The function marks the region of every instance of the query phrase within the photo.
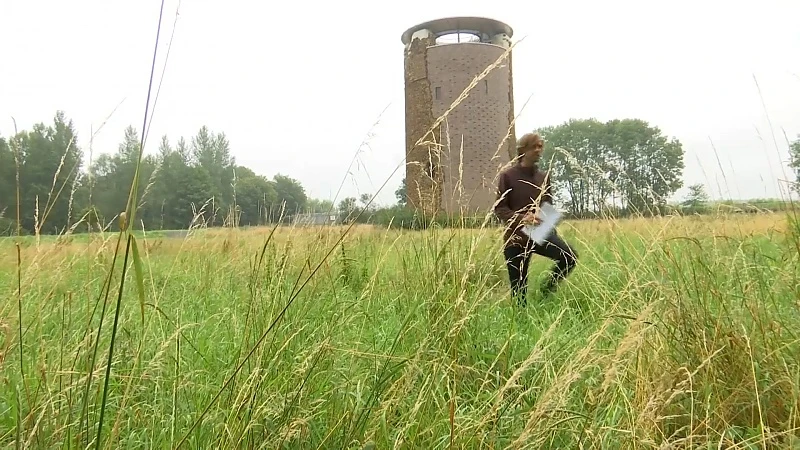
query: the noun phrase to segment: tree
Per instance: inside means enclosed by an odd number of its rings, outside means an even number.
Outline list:
[[[235,161],[230,152],[230,145],[224,133],[214,133],[206,126],[202,126],[195,137],[191,139],[190,152],[197,167],[203,170],[211,181],[212,202],[210,219],[211,225],[215,225],[218,214],[226,215],[233,202],[233,173]]]
[[[789,167],[794,171],[795,175],[795,179],[792,183],[792,187],[796,192],[800,193],[800,135],[798,135],[797,139],[790,143],[789,151],[790,155]]]
[[[593,119],[578,120],[572,119],[560,125],[539,130],[546,141],[546,145],[541,164],[549,170],[556,197],[564,201],[567,209],[573,216],[581,216],[601,214],[611,208],[618,208],[630,212],[651,212],[664,205],[670,195],[674,194],[682,185],[681,179],[684,166],[682,146],[678,140],[666,138],[658,128],[638,119],[613,120],[603,123]]]
[[[273,183],[264,177],[257,175],[248,169],[242,168],[246,170],[237,170],[236,195],[236,202],[241,214],[239,223],[245,225],[259,225],[265,223],[269,217],[269,212],[270,206],[276,204],[278,196]]]
[[[673,194],[682,186],[683,160],[684,153],[681,143],[675,139],[668,140],[657,127],[652,127],[645,121],[632,119],[608,121],[609,133],[616,156],[616,163],[620,169],[620,179],[616,182],[623,194],[624,207],[630,212],[646,213],[666,204],[668,197]]]
[[[395,195],[397,199],[397,204],[402,207],[407,206],[407,188],[406,177],[403,177],[400,185],[395,191]]]
[[[331,200],[313,199],[307,199],[306,210],[311,213],[329,213],[334,211],[334,205]]]
[[[102,217],[110,220],[121,212],[126,210],[128,199],[135,174],[140,152],[140,136],[138,130],[129,125],[124,132],[123,140],[119,145],[116,153],[112,155],[106,154],[101,154],[90,168],[92,185],[88,186],[91,201],[96,210],[98,217]],[[130,226],[140,227],[142,222],[149,225],[157,214],[158,208],[153,197],[153,186],[157,180],[153,178],[159,158],[147,155],[142,158],[139,168],[139,183],[138,196],[135,200],[140,209],[136,216],[136,223]],[[161,154],[167,152],[162,147]]]
[[[358,213],[358,209],[357,199],[354,197],[348,197],[340,201],[338,208],[338,213],[340,222],[344,223],[348,223],[355,219]]]
[[[304,188],[299,181],[284,175],[278,174],[273,177],[275,190],[277,194],[277,210],[279,213],[283,207],[283,215],[292,215],[301,212],[305,209],[307,198]]]
[[[42,233],[62,231],[69,227],[77,213],[72,202],[72,191],[77,188],[81,173],[83,153],[78,146],[77,137],[72,121],[67,119],[63,111],[57,111],[52,125],[47,126],[43,123],[36,124],[31,131],[21,131],[14,138],[15,144],[18,148],[20,160],[20,216],[21,227],[30,232],[38,231]],[[11,179],[16,183],[15,175]]]
[[[547,143],[542,160],[545,165],[550,164],[550,180],[557,194],[564,193],[567,208],[575,216],[585,216],[590,213],[600,213],[607,207],[616,177],[616,172],[612,163],[614,155],[609,143],[607,125],[594,119],[580,120],[572,119],[564,124],[543,129],[540,133]]]
[[[5,140],[0,136],[0,236],[9,236],[14,234],[16,230],[16,181],[15,177],[16,167],[13,153]]]
[[[0,217],[16,217],[15,209],[16,205],[16,167],[13,152],[5,139],[0,136]]]
[[[681,204],[685,208],[693,212],[703,212],[707,208],[709,199],[704,186],[698,183],[688,186],[689,191]]]
[[[195,218],[195,214],[214,197],[214,187],[211,178],[206,169],[192,164],[192,159],[184,138],[179,139],[177,147],[173,149],[169,144],[168,138],[164,136],[159,147],[157,159],[158,169],[155,174],[152,186],[147,198],[145,207],[149,213],[144,215],[151,220],[147,225],[152,228],[163,229],[184,229],[190,225]],[[208,206],[204,211],[203,218],[210,219],[212,212]]]

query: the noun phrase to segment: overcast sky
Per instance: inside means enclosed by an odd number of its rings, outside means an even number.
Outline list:
[[[192,137],[202,125],[227,133],[236,162],[267,176],[284,173],[300,180],[311,197],[333,198],[362,142],[371,134],[339,197],[376,192],[404,157],[403,30],[420,22],[445,16],[474,15],[491,17],[509,23],[515,31],[514,70],[518,133],[574,118],[642,118],[683,142],[686,152],[685,184],[705,183],[714,198],[781,197],[788,148],[784,133],[793,140],[800,132],[800,0],[727,1],[710,0],[657,2],[637,0],[522,2],[404,0],[400,2],[264,2],[237,0],[167,0],[156,72],[157,84],[174,24],[175,33],[146,151],[155,152],[160,135]],[[56,110],[62,109],[77,127],[80,145],[87,151],[91,128],[96,129],[117,109],[94,139],[94,153],[115,151],[128,124],[141,128],[160,0],[0,0],[0,57],[0,136],[13,134],[12,115],[20,128],[29,128],[38,121],[50,122]],[[402,166],[377,199],[390,204],[403,172]],[[755,79],[767,106],[764,110]]]

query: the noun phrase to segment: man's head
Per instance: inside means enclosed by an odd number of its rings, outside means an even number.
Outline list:
[[[544,145],[544,141],[538,133],[527,133],[518,139],[517,144],[517,150],[519,158],[519,161],[525,165],[535,165],[539,160],[543,151]]]

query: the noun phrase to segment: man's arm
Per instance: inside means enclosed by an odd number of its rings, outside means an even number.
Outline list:
[[[519,213],[512,208],[511,209],[509,200],[510,186],[508,182],[506,173],[502,173],[499,178],[497,193],[497,198],[494,209],[495,216],[513,229],[517,228],[521,221],[521,217]]]

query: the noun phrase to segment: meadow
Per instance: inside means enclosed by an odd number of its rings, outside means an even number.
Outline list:
[[[185,236],[137,232],[142,286],[129,268],[117,302],[126,242],[117,233],[0,240],[0,362],[4,379],[0,389],[0,442],[9,448],[293,448],[301,449],[586,448],[631,449],[702,448],[800,448],[800,269],[800,231],[787,212],[779,213],[568,221],[559,230],[579,250],[579,266],[554,299],[530,301],[526,312],[511,307],[498,228],[407,231],[368,226],[312,228],[195,229]],[[529,281],[537,283],[550,262],[536,257]],[[112,279],[107,279],[116,247],[120,250]]]

